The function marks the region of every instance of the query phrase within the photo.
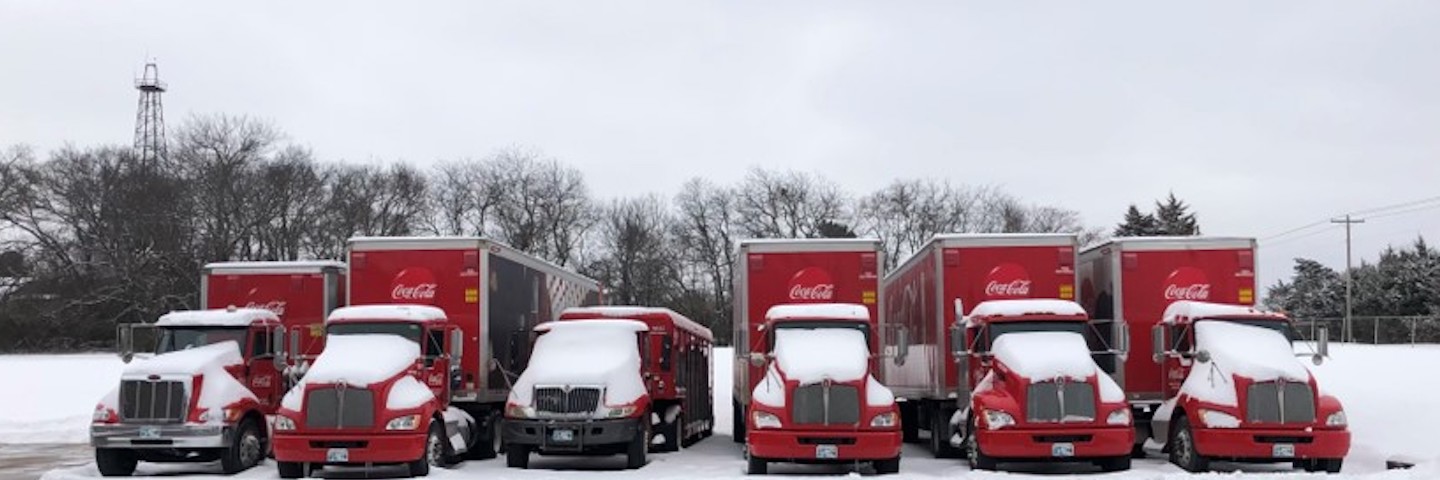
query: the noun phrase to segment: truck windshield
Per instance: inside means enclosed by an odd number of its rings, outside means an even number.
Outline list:
[[[247,327],[195,327],[193,328],[166,328],[162,330],[156,353],[165,353],[189,349],[227,341],[234,341],[242,353],[248,331]]]
[[[777,323],[774,327],[774,331],[785,330],[796,330],[841,329],[858,330],[864,335],[867,345],[871,342],[871,336],[870,327],[868,323],[842,321],[791,321]],[[775,335],[773,334],[768,336],[769,342],[768,348],[773,352]]]
[[[1258,320],[1236,319],[1202,319],[1206,321],[1222,321],[1274,330],[1282,335],[1288,340],[1292,342],[1296,340],[1295,332],[1288,322],[1273,320]]]
[[[1079,334],[1085,337],[1089,344],[1091,339],[1091,330],[1086,323],[1073,321],[1029,321],[1025,322],[1000,322],[988,324],[989,333],[988,338],[979,339],[984,345],[977,345],[983,349],[977,351],[989,351],[990,345],[1003,334],[1025,332],[1071,332]]]
[[[381,334],[394,335],[408,339],[419,344],[422,330],[421,326],[415,323],[387,322],[366,322],[364,323],[342,323],[329,325],[327,329],[327,335]]]

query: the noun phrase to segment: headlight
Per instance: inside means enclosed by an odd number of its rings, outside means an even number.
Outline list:
[[[1212,428],[1238,428],[1240,425],[1240,420],[1236,417],[1227,413],[1215,410],[1205,409],[1199,409],[1201,419],[1205,426]]]
[[[1108,415],[1106,422],[1109,425],[1127,425],[1131,424],[1132,419],[1130,410],[1127,408],[1121,408],[1115,411],[1114,411]]]
[[[395,418],[389,421],[386,425],[385,430],[414,430],[419,427],[421,417],[417,414],[413,414]]]
[[[273,429],[277,431],[291,431],[295,430],[295,424],[293,420],[288,417],[282,415],[278,415],[274,417]]]
[[[633,405],[622,405],[624,406],[613,407],[609,407],[608,417],[613,418],[620,418],[632,416],[636,413],[637,407]]]
[[[896,424],[896,414],[893,412],[888,412],[874,416],[870,422],[870,427],[894,427]]]
[[[752,418],[756,428],[781,428],[782,424],[778,416],[770,413],[756,410],[752,412]]]
[[[1339,411],[1329,415],[1326,420],[1326,425],[1334,427],[1338,425],[1342,427],[1348,425],[1348,420],[1344,411]]]
[[[985,409],[983,410],[987,428],[991,430],[994,430],[1009,426],[1015,425],[1015,420],[1011,415],[1003,411]]]
[[[527,419],[535,417],[535,413],[533,408],[528,406],[515,404],[507,404],[506,409],[506,416],[513,418],[522,418]]]

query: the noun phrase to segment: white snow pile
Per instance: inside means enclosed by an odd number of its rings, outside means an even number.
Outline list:
[[[535,328],[542,333],[537,337],[529,364],[512,387],[509,401],[514,404],[532,406],[535,386],[558,385],[603,385],[605,389],[604,404],[617,406],[631,403],[647,393],[640,371],[641,363],[637,333],[649,330],[645,324],[634,320],[605,320],[596,319],[544,323]]]
[[[304,387],[310,384],[342,384],[362,388],[388,379],[407,370],[420,357],[419,346],[414,342],[399,336],[379,334],[328,335],[325,348],[298,384],[285,395],[282,402],[284,408],[297,411],[303,407]]]
[[[838,382],[850,382],[862,379],[868,371],[869,353],[863,332],[854,329],[836,328],[778,328],[773,333],[775,340],[773,349],[776,362],[787,379],[794,380],[803,385],[819,383],[826,379]]]
[[[424,384],[412,377],[407,375],[399,379],[389,390],[386,401],[386,408],[393,410],[399,410],[415,408],[425,404],[435,398],[433,392]]]
[[[221,341],[213,344],[165,353],[148,358],[136,360],[127,365],[123,370],[123,377],[144,377],[152,374],[159,375],[178,375],[204,373],[216,368],[223,370],[227,366],[242,364],[244,360],[240,353],[240,345],[234,341]]]
[[[1249,306],[1191,301],[1177,301],[1169,305],[1162,316],[1162,323],[1173,323],[1182,318],[1195,319],[1235,317],[1272,317],[1278,319],[1282,318],[1278,314],[1261,311]]]
[[[279,321],[277,316],[269,310],[253,308],[240,308],[236,309],[214,309],[208,310],[174,311],[161,316],[154,324],[159,327],[192,327],[215,326],[228,326],[232,327],[247,326],[259,321],[270,320]]]
[[[1309,380],[1309,371],[1296,359],[1291,342],[1280,332],[1266,328],[1218,320],[1208,320],[1194,323],[1197,350],[1207,351],[1212,358],[1208,364],[1196,362],[1181,388],[1181,392],[1201,400],[1227,406],[1239,406],[1232,375],[1244,377],[1259,382],[1281,379],[1303,382]]]
[[[771,407],[780,408],[786,406],[786,398],[783,378],[772,363],[764,376],[754,389],[751,398],[757,403]]]
[[[1060,378],[1083,382],[1092,377],[1098,378],[1100,399],[1105,402],[1125,402],[1124,391],[1094,363],[1088,346],[1083,336],[1073,332],[1018,332],[1001,335],[994,342],[992,350],[998,361],[1016,373],[1034,382],[1042,382]]]
[[[776,305],[767,311],[765,318],[774,320],[781,319],[831,319],[848,320],[871,321],[869,311],[866,307],[856,304],[796,304]]]
[[[1080,305],[1072,301],[1052,299],[1017,299],[1013,300],[994,300],[978,303],[970,313],[970,317],[1040,315],[1063,316],[1085,316],[1086,312]]]
[[[36,355],[12,355],[0,356],[0,379],[13,390],[25,384],[24,394],[0,395],[0,444],[83,443],[88,440],[88,430],[97,399],[111,390],[118,389],[120,375],[125,365],[114,353],[100,354]]]
[[[424,305],[394,304],[392,305],[368,305],[344,307],[335,309],[326,320],[328,322],[340,320],[393,320],[418,322],[437,321],[445,321],[447,317],[443,310],[436,307]]]

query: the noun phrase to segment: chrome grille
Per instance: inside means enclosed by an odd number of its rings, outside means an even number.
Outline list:
[[[858,391],[856,387],[848,385],[811,384],[798,387],[795,391],[792,417],[797,424],[824,425],[853,425],[859,423],[860,409]]]
[[[349,387],[345,388],[322,388],[311,390],[308,395],[305,406],[306,428],[332,429],[337,428],[371,428],[374,423],[374,406],[373,393],[367,389]]]
[[[1308,383],[1279,381],[1250,384],[1247,397],[1247,421],[1254,423],[1312,423],[1315,419],[1314,395]]]
[[[535,387],[534,392],[534,401],[537,412],[562,415],[592,414],[598,407],[601,395],[601,389],[594,387],[574,387],[570,388],[558,387]]]
[[[188,405],[183,381],[165,381],[127,380],[121,382],[120,399],[120,418],[125,421],[136,421],[170,423],[183,422]]]
[[[1042,382],[1029,385],[1026,400],[1026,414],[1028,422],[1090,422],[1096,418],[1094,389],[1091,384],[1079,382]]]

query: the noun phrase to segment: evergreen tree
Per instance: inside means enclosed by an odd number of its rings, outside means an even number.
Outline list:
[[[857,238],[857,234],[852,229],[845,225],[840,223],[828,220],[821,220],[817,225],[817,233],[819,238]]]
[[[1155,216],[1158,223],[1158,228],[1161,235],[1180,236],[1195,236],[1201,233],[1195,213],[1189,211],[1189,206],[1180,200],[1171,192],[1163,202],[1156,202]]]
[[[1115,230],[1114,235],[1118,237],[1129,237],[1156,236],[1161,234],[1157,218],[1151,214],[1141,212],[1135,204],[1131,204],[1125,216],[1124,220]]]

